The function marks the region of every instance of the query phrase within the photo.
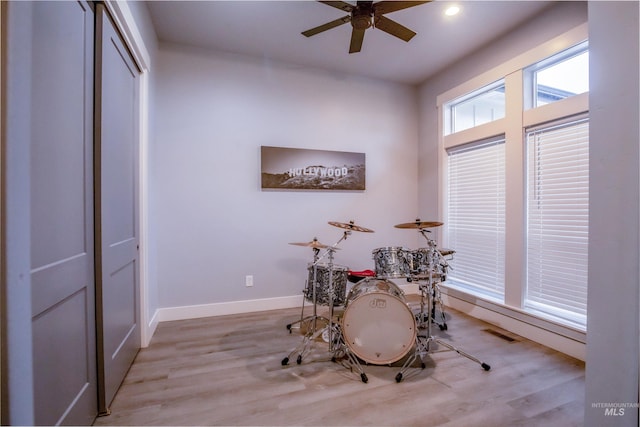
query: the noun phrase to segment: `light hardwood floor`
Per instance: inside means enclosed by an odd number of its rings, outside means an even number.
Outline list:
[[[416,362],[400,383],[394,381],[403,360],[388,366],[362,365],[369,379],[367,384],[340,363],[333,363],[326,343],[318,340],[299,366],[294,359],[285,367],[280,361],[303,340],[298,329],[289,334],[285,326],[301,317],[299,308],[160,323],[149,347],[140,351],[111,407],[111,415],[96,419],[97,426],[118,425],[331,426],[580,426],[583,422],[584,398],[584,363],[451,309],[447,309],[447,331],[431,328],[434,335],[491,365],[491,371],[483,370],[480,365],[442,346],[434,347],[426,358],[424,371]],[[408,295],[407,300],[413,308],[418,300]]]

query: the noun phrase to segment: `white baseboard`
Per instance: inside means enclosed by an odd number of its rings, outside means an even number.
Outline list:
[[[159,323],[159,310],[156,310],[153,315],[151,319],[146,327],[146,332],[147,333],[143,334],[142,348],[148,347],[155,332]]]
[[[197,318],[226,315],[247,313],[280,309],[301,307],[303,300],[303,295],[295,295],[291,296],[251,300],[184,306],[160,308],[155,313],[149,326],[154,332],[158,322],[192,319]],[[418,284],[411,283],[395,282],[406,293],[418,293]]]
[[[486,307],[468,302],[458,297],[455,291],[443,289],[442,295],[445,306],[449,307],[551,348],[580,360],[584,361],[586,357],[586,345],[580,335],[574,331],[567,335],[557,331],[552,327],[542,327],[518,318],[517,314],[511,315]],[[160,322],[191,319],[216,316],[301,307],[303,300],[303,295],[292,296],[196,305],[161,308],[156,311],[149,323],[147,336],[151,337]],[[420,292],[417,283],[395,282],[407,294],[416,294]]]
[[[289,308],[301,307],[303,301],[301,295],[281,297],[241,301],[195,305],[175,307],[161,308],[156,311],[158,322],[181,320],[215,316],[228,315]]]

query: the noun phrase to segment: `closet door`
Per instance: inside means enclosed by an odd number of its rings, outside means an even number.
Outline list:
[[[139,320],[138,195],[137,189],[138,173],[138,80],[139,72],[103,6],[96,4],[96,117],[96,147],[95,195],[96,199],[96,291],[97,297],[99,405],[100,413],[108,413],[108,408],[140,347],[140,329]]]
[[[22,75],[30,77],[30,158],[30,217],[32,332],[35,423],[39,425],[71,424],[76,425],[91,425],[97,413],[97,393],[95,331],[93,189],[93,47],[94,13],[88,2],[29,2],[23,6],[30,9],[30,22],[14,23],[31,27],[31,67]],[[12,7],[24,7],[13,2]]]

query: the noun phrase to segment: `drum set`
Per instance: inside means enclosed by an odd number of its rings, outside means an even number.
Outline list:
[[[369,380],[361,364],[389,365],[407,358],[394,379],[400,383],[415,361],[420,360],[422,370],[426,367],[424,357],[430,352],[432,342],[437,343],[479,364],[486,372],[490,369],[489,365],[431,334],[432,324],[436,324],[441,330],[447,330],[446,317],[440,294],[439,284],[444,281],[449,267],[448,262],[456,251],[437,248],[437,244],[430,236],[430,228],[441,226],[442,222],[427,222],[417,219],[413,222],[394,225],[397,229],[415,229],[428,241],[425,247],[413,250],[402,247],[385,247],[374,249],[372,255],[375,265],[375,271],[368,270],[355,272],[334,263],[334,256],[339,244],[355,231],[369,233],[374,231],[357,225],[352,221],[347,223],[333,222],[328,223],[344,230],[340,239],[333,245],[325,245],[314,239],[309,242],[289,244],[313,248],[313,261],[307,265],[308,277],[304,291],[304,298],[313,304],[313,315],[304,317],[304,299],[300,320],[285,326],[290,332],[295,325],[307,325],[302,341],[280,362],[285,367],[293,357],[299,365],[318,340],[326,342],[333,361],[343,360],[366,384]],[[417,282],[420,293],[420,308],[415,314],[406,301],[405,294],[392,279],[405,279],[409,282]],[[318,316],[317,305],[326,305],[329,309],[328,317]],[[347,281],[355,283],[347,293]],[[435,312],[439,303],[440,323]],[[344,309],[335,317],[335,309]]]

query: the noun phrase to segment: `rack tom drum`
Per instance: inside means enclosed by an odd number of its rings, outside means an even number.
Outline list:
[[[384,247],[375,249],[372,251],[375,267],[376,276],[382,278],[404,278],[409,276],[411,272],[413,259],[412,257],[412,253],[409,249],[402,247]]]

